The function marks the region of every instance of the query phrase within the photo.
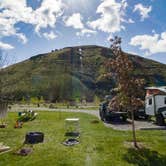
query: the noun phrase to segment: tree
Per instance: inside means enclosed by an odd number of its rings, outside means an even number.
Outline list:
[[[100,99],[96,94],[94,97],[94,101],[95,105],[99,105],[100,101]]]
[[[44,104],[45,102],[44,98],[42,97],[44,96],[40,96],[39,102],[40,104]]]
[[[22,105],[26,104],[26,100],[24,96],[23,96],[21,102],[21,104],[24,104]]]
[[[7,110],[9,99],[8,93],[7,95],[4,91],[5,88],[4,88],[7,83],[7,82],[6,78],[8,77],[4,77],[5,73],[4,66],[6,65],[7,61],[7,55],[2,52],[2,50],[0,50],[0,113],[1,127],[5,127],[5,118],[7,114]]]
[[[30,103],[36,105],[38,105],[40,101],[38,97],[31,97],[30,99]]]
[[[107,64],[107,67],[110,67],[112,71],[111,70],[111,75],[116,79],[117,85],[117,95],[115,99],[114,97],[114,102],[116,106],[116,108],[118,104],[118,108],[123,110],[130,111],[131,111],[132,123],[133,142],[135,147],[138,147],[136,137],[135,127],[134,118],[134,111],[136,111],[142,104],[143,106],[143,102],[141,99],[141,95],[143,90],[144,80],[142,79],[136,78],[132,73],[134,69],[134,66],[132,62],[129,58],[127,54],[122,51],[121,46],[121,38],[120,38],[116,36],[115,38],[110,40],[111,42],[111,48],[113,52],[114,56]],[[110,73],[107,74],[110,75]]]

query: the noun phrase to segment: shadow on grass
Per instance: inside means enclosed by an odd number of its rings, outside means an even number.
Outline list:
[[[138,150],[133,148],[129,148],[131,149],[128,149],[128,151],[124,156],[124,161],[125,159],[128,163],[137,165],[138,166],[166,166],[166,156],[164,155],[162,155],[155,151],[151,151],[150,149],[143,148],[145,149],[138,149]]]
[[[104,123],[115,125],[122,125],[131,124],[131,122],[127,120],[125,121],[124,121],[120,119],[114,119],[112,120],[107,121]]]

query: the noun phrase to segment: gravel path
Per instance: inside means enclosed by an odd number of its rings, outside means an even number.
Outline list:
[[[29,108],[29,110],[40,111],[46,110],[49,111],[55,111],[60,112],[58,111],[66,112],[85,113],[96,116],[97,117],[100,119],[99,115],[99,111],[97,110],[91,110],[75,109],[57,109],[41,108]],[[166,126],[157,126],[157,125],[153,123],[155,122],[141,121],[135,121],[135,126],[136,130],[166,130]],[[127,120],[127,122],[119,123],[121,122],[115,123],[105,123],[103,124],[107,127],[110,127],[114,129],[115,130],[131,130],[132,128],[131,124],[131,120]],[[13,111],[15,112],[16,110],[19,111],[19,110],[22,111],[24,109],[28,109],[26,108],[28,107],[24,108],[20,107],[22,108],[18,108],[10,111],[14,112]]]

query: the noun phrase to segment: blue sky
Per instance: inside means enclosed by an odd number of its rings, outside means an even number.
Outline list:
[[[123,41],[122,47],[124,51],[136,54],[151,59],[159,61],[166,64],[166,9],[165,11],[166,4],[166,0],[96,0],[0,0],[0,50],[8,54],[11,63],[18,62],[38,54],[48,52],[54,49],[61,48],[68,46],[85,45],[101,45],[109,47],[110,44],[108,40],[111,36],[117,35],[122,37]]]

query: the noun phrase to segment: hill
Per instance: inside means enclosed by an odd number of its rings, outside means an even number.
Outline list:
[[[105,70],[104,64],[107,60],[113,56],[111,49],[105,47],[95,46],[80,46],[78,47],[68,47],[63,49],[57,50],[53,50],[52,52],[35,56],[27,60],[8,67],[5,69],[4,74],[0,76],[5,80],[6,84],[3,88],[3,91],[14,95],[16,100],[21,100],[23,96],[26,98],[33,97],[38,96],[36,97],[43,96],[47,100],[54,102],[57,101],[64,101],[82,99],[93,100],[94,96],[103,96],[109,93],[110,89],[114,86],[114,80],[111,78],[107,78],[103,77]],[[133,62],[135,67],[133,74],[137,77],[141,77],[145,78],[147,86],[156,85],[160,86],[166,84],[166,65],[150,60],[134,55],[128,55]]]

